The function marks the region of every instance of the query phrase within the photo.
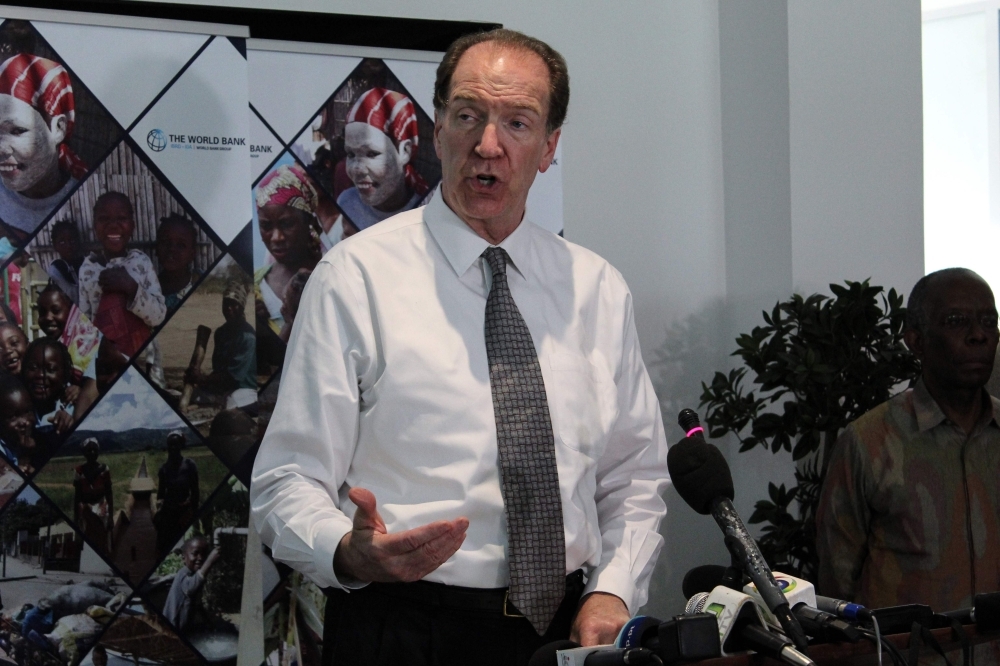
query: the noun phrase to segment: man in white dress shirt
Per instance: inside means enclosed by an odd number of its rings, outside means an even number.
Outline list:
[[[649,579],[663,540],[656,531],[665,512],[666,444],[658,403],[640,355],[630,296],[621,274],[600,257],[530,223],[524,205],[534,177],[551,165],[569,100],[568,76],[563,58],[545,44],[515,32],[500,30],[461,38],[445,54],[435,88],[435,147],[442,164],[441,190],[426,207],[399,214],[337,245],[317,266],[305,290],[288,348],[278,402],[254,467],[251,493],[254,522],[275,556],[333,592],[327,610],[326,663],[525,663],[540,644],[569,637],[584,644],[610,643],[622,625],[646,600]],[[490,356],[487,303],[494,283],[505,283],[534,346],[531,362],[544,380],[546,454],[555,460],[554,493],[561,505],[558,559],[565,559],[566,591],[553,618],[528,621],[513,602],[532,581],[512,580],[511,513],[505,513],[504,442],[509,434],[496,395],[495,356]],[[499,274],[482,255],[498,246],[501,259]]]

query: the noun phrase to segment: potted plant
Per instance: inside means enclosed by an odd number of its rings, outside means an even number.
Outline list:
[[[769,484],[769,498],[757,501],[749,523],[765,523],[759,543],[767,562],[783,571],[815,582],[818,562],[815,547],[815,514],[831,450],[842,428],[888,398],[919,375],[919,364],[902,342],[905,313],[902,296],[891,288],[887,293],[867,281],[829,285],[834,297],[815,294],[804,298],[798,294],[762,314],[766,324],[738,337],[736,355],[745,365],[727,373],[717,372],[710,384],[702,384],[701,405],[707,407],[705,422],[710,436],[718,439],[731,432],[740,441],[740,453],[762,446],[774,452],[790,451],[796,464],[794,488]]]

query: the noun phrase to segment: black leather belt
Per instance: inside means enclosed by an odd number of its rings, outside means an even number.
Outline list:
[[[410,583],[373,583],[357,591],[377,594],[396,599],[408,601],[432,607],[483,612],[517,618],[523,617],[508,599],[508,588],[470,588],[425,581],[419,581]],[[577,570],[566,577],[566,598],[579,599],[584,587],[583,570]]]

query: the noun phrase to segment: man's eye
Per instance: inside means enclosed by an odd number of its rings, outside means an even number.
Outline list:
[[[998,328],[998,317],[995,315],[985,315],[980,319],[980,323],[983,328],[992,330]]]
[[[372,151],[368,151],[366,155],[367,159],[372,159],[377,158],[381,154],[380,152]]]
[[[944,325],[949,328],[964,328],[968,326],[971,320],[966,315],[956,314],[946,315],[944,319]]]

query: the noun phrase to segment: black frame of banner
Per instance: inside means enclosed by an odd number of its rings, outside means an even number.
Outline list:
[[[498,23],[419,19],[283,10],[166,3],[129,0],[3,0],[0,4],[30,8],[121,15],[145,18],[205,22],[249,27],[250,38],[372,47],[444,52],[455,39],[464,35],[503,27]]]

